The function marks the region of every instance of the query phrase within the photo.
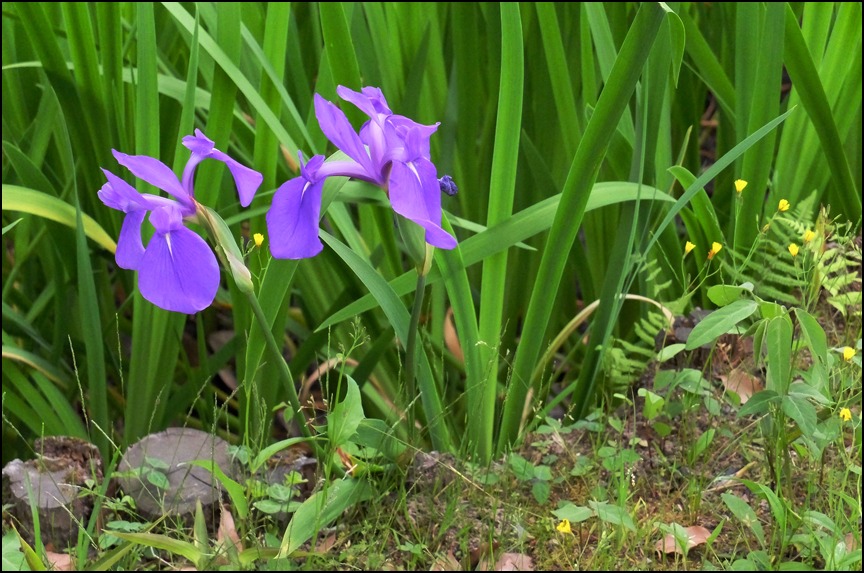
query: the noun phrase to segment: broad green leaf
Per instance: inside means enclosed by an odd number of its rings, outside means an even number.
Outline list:
[[[707,295],[710,300],[719,307],[724,307],[741,298],[744,294],[753,292],[753,284],[748,282],[739,286],[723,285],[715,285],[708,288]]]
[[[211,472],[226,490],[236,511],[239,518],[244,520],[248,515],[248,504],[246,498],[246,489],[239,483],[231,478],[212,460],[203,459],[187,462],[191,465],[201,467]]]
[[[810,399],[819,404],[824,405],[831,405],[833,402],[815,388],[806,382],[794,381],[789,385],[789,395],[804,399]]]
[[[796,308],[795,313],[797,318],[803,335],[807,342],[813,356],[823,364],[828,364],[828,349],[825,331],[814,317],[801,308]]]
[[[685,343],[676,343],[665,347],[658,353],[657,357],[657,361],[661,363],[671,359],[685,349],[686,345]]]
[[[627,511],[622,507],[604,502],[599,502],[591,500],[588,505],[595,511],[598,518],[603,521],[615,525],[620,525],[635,533],[636,529],[635,524]]]
[[[665,402],[664,398],[644,388],[640,388],[637,394],[645,399],[643,409],[643,413],[647,420],[651,420],[659,415],[662,411],[663,406]]]
[[[750,529],[756,536],[760,544],[765,544],[765,536],[764,531],[758,517],[749,504],[739,497],[733,494],[727,493],[723,493],[721,497],[728,508],[738,520],[740,524]]]
[[[764,390],[753,395],[741,408],[738,412],[738,416],[753,415],[758,415],[766,413],[770,404],[779,401],[780,397],[776,392],[769,390]]]
[[[690,350],[712,342],[722,335],[728,332],[742,321],[749,317],[756,311],[758,306],[757,301],[749,300],[738,300],[720,309],[713,312],[696,325],[691,332],[686,343],[686,348]]]
[[[815,408],[806,397],[791,394],[782,397],[782,406],[783,412],[797,423],[804,436],[812,438],[816,430],[817,416]]]
[[[775,391],[782,396],[787,393],[792,371],[792,341],[793,329],[791,320],[787,314],[769,320],[766,329],[765,337],[767,348],[767,362],[766,389]]]
[[[562,520],[566,519],[572,523],[578,523],[586,520],[594,516],[595,512],[590,508],[582,506],[577,506],[569,502],[566,503],[566,504],[552,512],[558,519]]]
[[[342,447],[354,435],[365,416],[362,407],[360,391],[358,385],[351,377],[346,375],[347,388],[345,398],[333,407],[327,418],[327,435],[333,448]]]
[[[371,488],[366,481],[345,478],[325,484],[322,490],[315,493],[300,505],[286,529],[280,545],[278,557],[285,558],[289,556],[326,526],[336,519],[347,509],[357,503],[370,498],[372,494]]]

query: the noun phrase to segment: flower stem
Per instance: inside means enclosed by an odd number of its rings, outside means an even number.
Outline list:
[[[406,407],[409,437],[413,439],[415,428],[414,414],[412,405],[416,394],[416,386],[415,382],[416,376],[415,370],[416,344],[420,313],[421,313],[425,290],[426,278],[425,273],[418,272],[417,282],[407,338],[406,345],[405,379],[406,397]]]

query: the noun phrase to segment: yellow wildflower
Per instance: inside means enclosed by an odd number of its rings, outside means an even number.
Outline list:
[[[799,248],[797,244],[793,243],[788,246],[788,249],[790,253],[793,257],[796,257],[799,252]]]
[[[808,243],[814,239],[815,237],[815,232],[809,229],[804,233],[803,237],[803,241],[804,243]]]
[[[736,193],[740,195],[742,192],[746,187],[748,183],[747,181],[740,179],[739,179],[734,182]]]
[[[788,211],[791,205],[790,205],[789,201],[785,199],[781,199],[779,202],[778,207],[778,211],[783,212],[784,212]]]
[[[689,241],[688,240],[685,244],[684,251],[685,256],[691,252],[695,247],[695,244]]]
[[[564,534],[568,534],[572,533],[571,525],[568,519],[564,519],[556,526],[556,530]]]
[[[850,362],[854,357],[856,353],[856,351],[853,347],[846,346],[843,350],[843,357],[845,361]]]
[[[723,246],[719,243],[717,242],[713,242],[710,250],[708,254],[708,260],[711,260],[716,255],[720,252]]]
[[[843,422],[847,422],[851,420],[852,418],[852,414],[850,409],[848,408],[842,408],[839,413],[839,417]]]
[[[254,233],[253,238],[255,246],[260,248],[264,241],[264,235],[260,233]]]

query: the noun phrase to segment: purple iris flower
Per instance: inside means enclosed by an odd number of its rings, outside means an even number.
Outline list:
[[[387,192],[394,211],[424,228],[426,243],[449,250],[456,246],[456,239],[441,227],[441,189],[455,193],[456,187],[447,175],[445,184],[439,181],[436,168],[430,157],[430,138],[440,124],[423,125],[391,111],[380,89],[367,86],[359,93],[339,85],[337,92],[341,98],[353,104],[370,117],[357,134],[341,109],[317,94],[314,101],[316,116],[323,132],[349,159],[324,162],[324,156],[316,156],[304,164],[301,156],[301,175],[283,184],[276,192],[267,219],[272,254],[278,258],[298,259],[314,256],[323,248],[318,236],[321,196],[324,180],[330,176],[343,176],[367,181],[380,187]]]
[[[117,161],[139,178],[171,195],[173,199],[139,192],[123,180],[107,170],[103,169],[108,181],[97,194],[100,200],[109,207],[126,213],[117,246],[116,261],[121,268],[139,271],[139,291],[145,299],[166,310],[192,314],[209,306],[214,299],[219,285],[220,275],[216,255],[202,238],[184,225],[184,220],[195,220],[197,209],[193,187],[194,174],[198,164],[206,158],[213,158],[226,164],[234,178],[242,206],[248,207],[263,179],[261,174],[239,163],[214,147],[214,143],[197,129],[194,136],[183,137],[183,145],[192,151],[180,181],[170,168],[157,159],[146,156],[132,156],[112,150]],[[141,227],[147,212],[155,232],[145,249],[142,239]]]

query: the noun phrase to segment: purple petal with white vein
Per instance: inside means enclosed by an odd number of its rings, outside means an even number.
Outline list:
[[[156,233],[150,241],[141,260],[139,267],[139,290],[145,299],[165,310],[193,314],[208,307],[214,300],[219,284],[219,269],[215,255],[205,241],[195,233],[182,226],[165,233]]]
[[[425,229],[427,243],[443,249],[453,249],[457,244],[455,238],[444,230],[440,225],[441,214],[440,199],[440,189],[437,179],[437,171],[432,163],[422,159],[410,164],[396,162],[392,163],[389,181],[389,197],[394,210],[401,215],[413,221]]]
[[[323,246],[318,236],[321,202],[321,196],[324,180],[313,183],[301,177],[297,177],[284,183],[276,192],[273,198],[271,207],[266,216],[271,252],[275,258],[290,259],[299,259],[313,257],[322,250]]]

